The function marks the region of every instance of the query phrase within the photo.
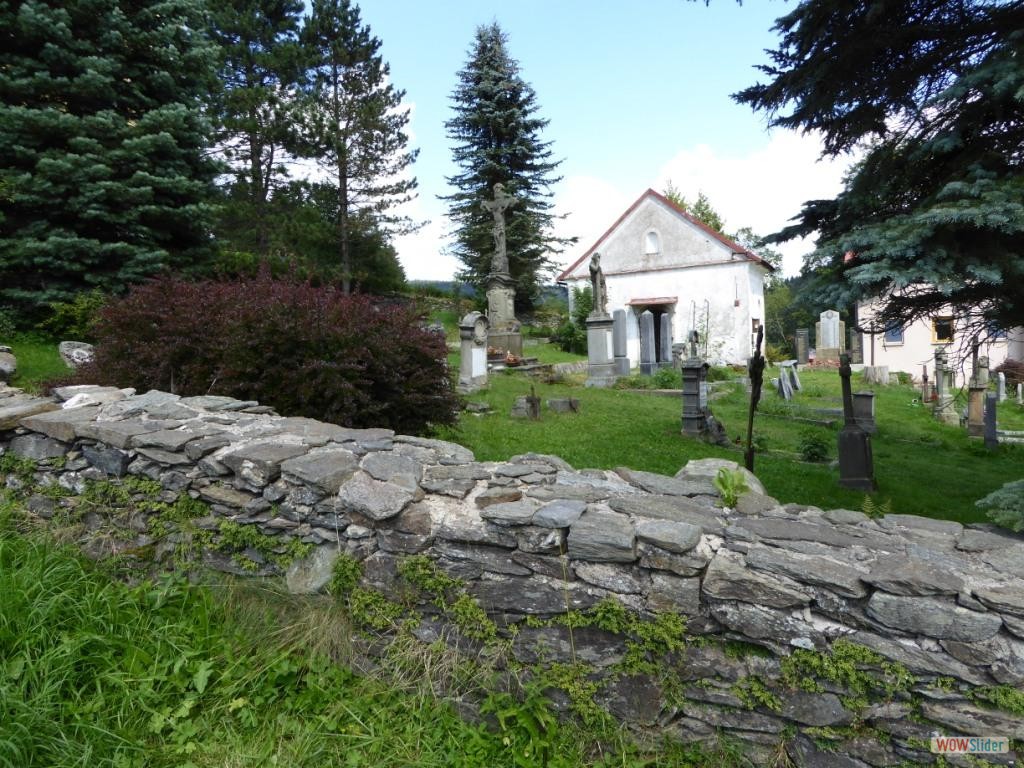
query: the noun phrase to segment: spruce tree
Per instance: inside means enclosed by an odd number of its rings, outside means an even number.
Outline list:
[[[494,184],[503,183],[506,192],[516,198],[516,203],[505,211],[507,252],[510,272],[517,286],[517,305],[525,309],[537,298],[542,284],[554,269],[551,257],[573,240],[556,238],[551,230],[553,219],[550,187],[561,178],[553,175],[561,161],[553,161],[550,142],[541,141],[540,134],[549,122],[538,117],[537,97],[532,87],[520,77],[518,62],[508,54],[507,37],[496,23],[478,27],[466,66],[458,74],[458,83],[452,95],[454,117],[445,123],[449,138],[454,141],[453,159],[462,171],[446,180],[457,191],[441,198],[449,202],[449,215],[456,226],[452,251],[464,266],[458,278],[483,290],[494,248],[492,235],[493,217],[483,206],[483,201],[492,199]]]
[[[340,268],[342,289],[349,292],[361,267],[354,243],[371,231],[384,246],[391,235],[415,228],[407,217],[396,215],[392,209],[413,198],[417,181],[406,173],[419,152],[408,148],[407,126],[410,110],[401,108],[404,94],[389,83],[389,68],[380,55],[380,42],[361,20],[358,6],[346,0],[313,0],[311,13],[301,34],[305,64],[306,95],[303,107],[301,153],[317,162],[333,192],[332,206],[324,213],[336,231],[337,262]]]
[[[865,2],[807,0],[775,23],[783,38],[764,71],[771,79],[737,94],[735,98],[770,114],[772,125],[821,133],[827,155],[837,155],[859,146],[865,150],[836,199],[807,201],[795,225],[778,234],[776,239],[817,233],[820,239],[805,268],[816,276],[816,298],[839,307],[878,296],[886,302],[878,327],[903,324],[951,308],[963,320],[958,332],[962,339],[1024,324],[1024,89],[1024,3],[1001,0]]]
[[[202,98],[211,89],[212,61],[200,0],[164,0],[148,3],[122,3],[111,0],[42,0],[0,4],[0,164],[4,193],[0,198],[0,302],[16,305],[25,321],[43,314],[46,303],[69,299],[79,290],[97,288],[110,292],[164,269],[189,269],[201,262],[208,250],[207,201],[215,169],[204,153],[209,139]]]
[[[222,0],[212,5],[212,37],[218,48],[220,86],[213,110],[217,133],[217,142],[231,168],[218,223],[218,234],[227,238],[235,250],[248,250],[266,257],[270,247],[272,223],[268,204],[274,191],[288,180],[287,162],[295,153],[294,113],[300,72],[298,36],[304,6],[302,0]]]

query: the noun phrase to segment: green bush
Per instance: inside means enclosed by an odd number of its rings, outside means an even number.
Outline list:
[[[434,425],[455,423],[458,403],[447,368],[445,339],[423,327],[422,318],[413,308],[396,302],[382,302],[363,295],[346,296],[332,287],[272,278],[266,270],[253,279],[193,282],[164,277],[135,287],[125,298],[108,303],[95,326],[97,339],[96,360],[78,369],[71,381],[170,391],[185,395],[217,394],[258,401],[291,416],[304,416],[351,427],[387,427],[404,433],[422,433]]]
[[[17,331],[13,310],[5,306],[0,306],[0,342],[4,341],[8,341],[14,336]]]
[[[817,431],[811,430],[805,430],[801,435],[800,440],[797,447],[802,459],[809,462],[822,462],[828,459],[829,455],[829,441]]]
[[[1006,483],[1000,488],[976,502],[976,506],[987,511],[988,517],[996,524],[1017,533],[1024,533],[1024,479]]]
[[[571,321],[567,320],[560,326],[555,334],[551,337],[553,342],[563,351],[578,354],[586,354],[587,350],[587,338],[585,329],[577,325]]]
[[[58,302],[50,304],[51,316],[40,324],[40,329],[53,336],[60,339],[90,342],[95,341],[93,327],[108,299],[102,291],[96,289],[77,294],[71,302]]]
[[[682,385],[680,371],[670,367],[660,368],[651,376],[654,387],[658,389],[680,389]]]

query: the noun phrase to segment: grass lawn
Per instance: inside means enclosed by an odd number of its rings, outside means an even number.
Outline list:
[[[741,446],[717,447],[680,435],[681,397],[617,390],[587,389],[576,383],[547,384],[512,372],[491,376],[488,388],[469,398],[490,403],[494,411],[483,416],[464,413],[457,427],[444,430],[440,436],[471,448],[480,460],[498,460],[529,451],[557,454],[579,468],[612,468],[623,466],[672,475],[690,459],[713,456],[742,462]],[[872,498],[877,505],[888,504],[892,512],[974,522],[986,519],[973,503],[1004,483],[1024,476],[1024,446],[1002,446],[990,453],[979,440],[967,438],[965,430],[940,424],[915,400],[919,392],[907,385],[875,388],[877,434],[871,438],[878,491]],[[838,469],[830,463],[803,462],[798,447],[806,434],[820,435],[829,445],[829,459],[835,459],[840,417],[831,428],[792,418],[827,419],[812,409],[841,409],[839,377],[835,371],[803,371],[801,377],[804,387],[792,404],[785,404],[767,385],[754,426],[764,450],[756,456],[755,470],[770,494],[784,502],[804,503],[824,508],[862,509],[866,494],[837,487]],[[716,383],[711,407],[731,438],[745,437],[747,396],[741,383]],[[552,397],[577,397],[582,405],[578,414],[555,414],[543,407],[541,421],[513,420],[508,415],[515,397],[529,393],[532,384],[543,401]],[[1009,400],[999,407],[1000,427],[1024,429],[1024,409]],[[865,388],[854,375],[855,391]],[[766,379],[778,373],[768,369]]]
[[[61,359],[58,350],[58,341],[34,334],[25,334],[14,337],[9,343],[18,362],[18,369],[10,384],[29,391],[37,391],[41,382],[69,374],[70,370]]]

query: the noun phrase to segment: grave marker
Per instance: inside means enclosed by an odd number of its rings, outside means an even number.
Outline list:
[[[860,425],[855,416],[851,383],[851,370],[849,356],[844,354],[840,358],[839,374],[841,378],[843,398],[845,424],[838,436],[838,449],[840,476],[839,483],[842,487],[858,490],[869,491],[877,490],[873,475],[873,461],[869,435]]]
[[[640,369],[642,374],[651,375],[654,371],[656,367],[654,336],[654,321],[652,312],[646,309],[640,316]]]

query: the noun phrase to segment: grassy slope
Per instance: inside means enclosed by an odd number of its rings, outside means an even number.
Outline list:
[[[11,383],[14,386],[33,391],[37,389],[40,382],[66,375],[71,371],[59,357],[57,341],[34,335],[19,335],[9,343],[18,362],[18,369]]]
[[[0,768],[164,768],[231,768],[357,766],[490,766],[538,765],[537,748],[551,754],[550,766],[655,766],[739,765],[727,754],[673,746],[643,753],[627,745],[621,734],[596,754],[594,741],[571,725],[560,725],[535,702],[507,708],[494,731],[462,721],[432,690],[432,683],[474,674],[467,658],[411,643],[381,662],[379,677],[358,677],[343,667],[350,629],[342,604],[327,597],[289,597],[254,579],[195,587],[181,578],[131,587],[114,580],[72,551],[59,548],[26,529],[17,508],[0,494],[0,753]]]
[[[558,454],[577,467],[613,468],[620,465],[673,475],[688,460],[712,455],[743,462],[739,448],[713,447],[680,435],[681,402],[678,397],[545,384],[513,375],[492,376],[488,389],[473,395],[471,399],[489,402],[496,411],[483,417],[464,413],[457,428],[441,435],[466,445],[482,460],[498,460],[529,451]],[[971,522],[985,519],[973,503],[999,486],[1024,474],[1024,450],[1007,445],[990,454],[978,440],[969,440],[962,429],[943,426],[931,417],[930,410],[914,403],[915,391],[909,387],[884,387],[876,391],[876,419],[879,429],[872,442],[879,491],[873,496],[880,505],[890,500],[892,511]],[[755,421],[755,433],[762,436],[769,453],[756,456],[756,472],[772,495],[784,502],[799,502],[826,508],[862,508],[864,494],[837,487],[838,470],[828,465],[799,462],[798,444],[805,431],[823,435],[834,459],[837,430],[760,414]],[[581,401],[580,414],[554,414],[544,408],[541,422],[507,419],[514,397],[528,393],[532,382],[541,398],[573,396]],[[802,407],[840,408],[836,372],[804,372],[804,391],[796,397]],[[739,385],[725,385],[729,394],[712,402],[713,411],[724,424],[731,439],[746,435],[746,396]],[[1024,425],[1024,411],[1008,401],[1000,410],[1000,424],[1011,427]],[[764,392],[764,409],[773,413],[783,410],[775,393]]]

